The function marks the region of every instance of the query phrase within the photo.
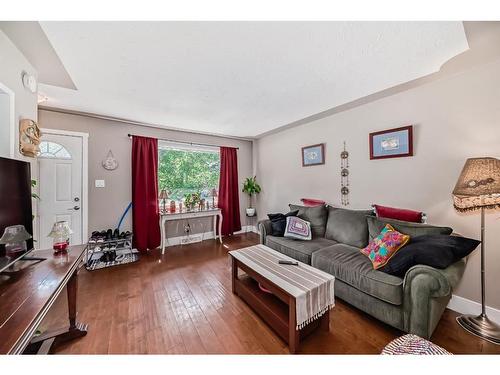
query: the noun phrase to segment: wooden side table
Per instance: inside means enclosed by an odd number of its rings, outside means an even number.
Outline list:
[[[38,264],[29,265],[26,261],[26,267],[14,273],[2,273],[2,278],[0,282],[0,334],[0,354],[47,353],[55,346],[67,341],[87,335],[87,325],[76,321],[77,310],[78,271],[82,265],[85,249],[85,245],[69,246],[67,254],[54,256],[53,250],[36,250],[28,255],[47,258]],[[35,331],[59,295],[63,292],[65,287],[67,289],[69,325],[59,330],[45,333],[40,336],[33,338]]]

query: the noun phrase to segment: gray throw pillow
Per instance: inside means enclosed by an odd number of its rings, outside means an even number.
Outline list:
[[[310,207],[303,206],[290,204],[289,206],[291,211],[299,210],[298,217],[309,222],[311,225],[311,231],[314,237],[324,237],[327,219],[328,211],[325,205]]]
[[[396,230],[411,237],[426,235],[449,235],[453,232],[453,228],[447,227],[435,226],[426,224],[407,222],[393,219],[379,218],[372,216],[367,216],[370,242],[374,237],[378,236],[386,224],[390,224]]]
[[[355,210],[333,207],[328,207],[328,218],[325,236],[328,239],[334,240],[338,242],[360,248],[365,248],[368,244],[368,226],[366,218],[367,215],[373,214],[373,210]]]

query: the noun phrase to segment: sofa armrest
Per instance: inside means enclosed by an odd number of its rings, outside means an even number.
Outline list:
[[[438,269],[423,265],[417,265],[409,269],[405,276],[403,285],[404,289],[404,304],[403,325],[406,332],[413,333],[425,338],[430,338],[439,320],[451,297],[453,290],[460,280],[465,270],[466,260],[462,259],[445,269]]]
[[[266,243],[266,236],[272,234],[272,227],[270,219],[266,219],[258,222],[258,228],[260,235],[260,243],[265,245]]]

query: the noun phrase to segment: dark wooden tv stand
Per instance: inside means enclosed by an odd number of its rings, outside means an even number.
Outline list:
[[[70,246],[68,254],[55,256],[52,250],[33,251],[30,255],[39,258],[46,258],[46,260],[14,272],[3,273],[0,282],[0,344],[0,354],[47,353],[63,342],[87,335],[87,325],[76,321],[77,307],[78,273],[85,251],[85,245]],[[67,290],[69,325],[57,331],[44,333],[38,337],[32,338],[37,328],[57,298],[66,286]]]

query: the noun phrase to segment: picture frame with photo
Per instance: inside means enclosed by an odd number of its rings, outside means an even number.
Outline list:
[[[381,131],[373,132],[369,134],[370,154],[370,160],[413,156],[413,125],[401,127],[389,129]]]
[[[302,166],[304,167],[320,165],[326,164],[325,163],[324,142],[320,144],[318,144],[302,147]]]

